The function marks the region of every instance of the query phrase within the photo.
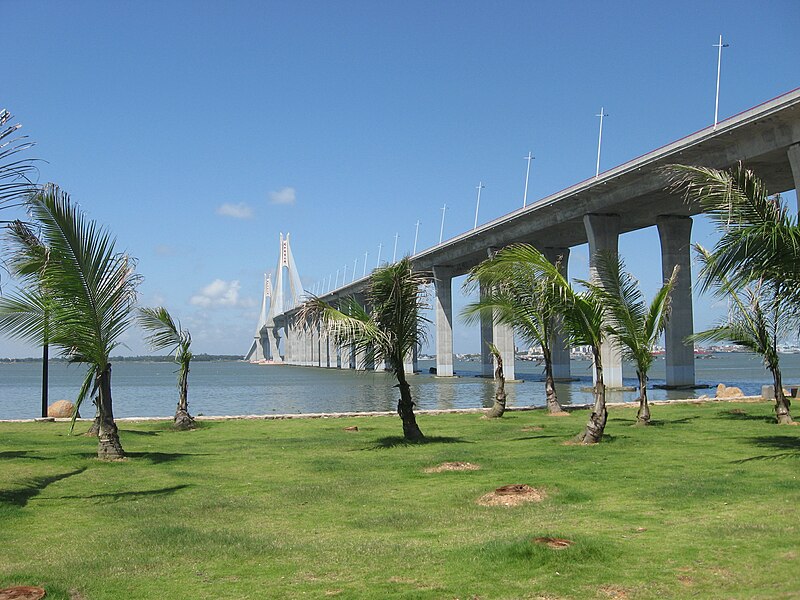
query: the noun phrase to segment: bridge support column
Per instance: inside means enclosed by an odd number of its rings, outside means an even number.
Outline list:
[[[590,280],[596,283],[600,282],[596,270],[596,254],[601,251],[609,252],[615,256],[618,254],[618,244],[620,215],[588,214],[583,217],[589,243],[590,265]],[[601,358],[605,385],[612,388],[622,388],[622,359],[619,351],[615,348],[610,340],[606,340],[601,347]],[[596,372],[593,376],[596,380]]]
[[[788,152],[788,156],[792,170],[797,198],[797,204],[798,214],[800,214],[800,142],[789,147]]]
[[[664,281],[670,276],[676,264],[680,269],[671,299],[671,315],[665,330],[666,366],[666,387],[690,387],[695,385],[695,369],[693,344],[684,342],[685,338],[693,333],[693,307],[691,283],[692,279],[690,250],[692,221],[691,217],[675,216],[659,216],[657,221],[662,253],[662,270]]]
[[[417,352],[415,348],[405,356],[404,361],[404,372],[407,374],[414,374],[417,370]]]
[[[281,354],[280,356],[278,339],[279,340],[278,328],[273,324],[268,323],[266,335],[268,341],[269,357],[274,363],[282,363]]]
[[[494,363],[489,345],[494,343],[493,328],[493,320],[491,315],[487,312],[480,315],[480,351],[482,367],[482,376],[485,378],[493,378],[494,374]],[[488,291],[485,285],[481,284],[479,290],[481,300],[487,295]]]
[[[436,328],[436,367],[438,376],[453,376],[452,301],[452,271],[442,267],[433,267],[435,294]]]
[[[290,365],[293,365],[294,355],[294,333],[292,321],[288,316],[284,320],[284,350],[285,362]]]
[[[367,362],[368,356],[366,351],[362,349],[358,351],[354,346],[352,350],[353,356],[354,366],[355,370],[359,371],[363,371],[367,370]]]
[[[481,314],[481,344],[482,376],[489,378],[494,377],[494,362],[488,344],[493,343],[500,353],[503,361],[504,375],[505,379],[509,381],[515,379],[515,352],[514,333],[512,328],[506,325],[497,323],[493,316]],[[497,254],[498,248],[489,248],[487,252],[489,258]],[[481,285],[480,292],[482,296],[488,291]]]
[[[556,318],[554,325],[554,335],[551,341],[551,348],[553,372],[553,376],[556,381],[564,381],[571,380],[570,348],[565,337],[561,331],[560,319]],[[543,249],[544,254],[553,265],[560,260],[560,271],[566,278],[568,271],[568,263],[570,252],[570,248],[562,248],[548,247]]]

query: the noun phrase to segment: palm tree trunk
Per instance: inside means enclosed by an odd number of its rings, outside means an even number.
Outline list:
[[[179,383],[179,401],[177,406],[173,425],[176,429],[183,430],[193,429],[195,426],[195,421],[188,411],[188,376],[189,370],[187,366],[184,370],[182,368]]]
[[[552,355],[549,349],[542,348],[544,358],[545,368],[545,380],[546,402],[549,415],[550,414],[554,414],[563,413],[564,411],[557,398],[553,374],[552,363]]]
[[[408,384],[401,364],[400,368],[395,370],[395,375],[398,381],[398,387],[400,391],[400,398],[398,404],[398,413],[401,418],[403,427],[403,433],[406,440],[413,441],[418,441],[424,439],[424,435],[417,425],[413,409],[414,404]]]
[[[491,409],[485,414],[485,418],[499,418],[504,414],[506,406],[505,377],[504,377],[502,357],[499,353],[492,353],[497,363],[494,375],[496,384],[494,403]]]
[[[107,363],[96,375],[99,395],[100,428],[98,439],[98,458],[105,460],[116,460],[124,458],[125,454],[120,443],[117,426],[114,421],[111,391],[111,364]]]
[[[42,347],[42,378],[41,401],[41,414],[42,418],[48,417],[48,406],[49,402],[48,393],[49,357],[49,346],[46,340]]]
[[[776,403],[775,408],[777,423],[780,424],[791,424],[794,422],[791,416],[789,408],[790,406],[790,402],[783,392],[781,370],[777,367],[775,367],[770,369],[772,373],[774,382],[775,396]]]
[[[647,395],[647,378],[646,374],[637,370],[637,374],[639,382],[640,393],[639,400],[640,405],[637,414],[637,425],[649,425],[650,421],[650,410]]]
[[[596,383],[594,387],[594,397],[595,399],[591,415],[583,432],[576,437],[574,441],[584,444],[590,444],[599,443],[602,438],[607,419],[607,412],[605,398],[605,387],[603,381],[603,373],[600,359],[599,352],[595,352],[594,357],[596,373]]]
[[[84,435],[90,437],[95,437],[99,435],[100,427],[100,421],[99,398],[95,397],[92,402],[95,406],[95,416],[91,426],[85,433]]]

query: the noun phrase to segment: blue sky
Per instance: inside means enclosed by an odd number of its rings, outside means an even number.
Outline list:
[[[193,332],[196,352],[245,353],[257,321],[263,273],[276,267],[279,232],[290,232],[296,263],[307,288],[357,260],[360,275],[366,251],[372,264],[382,243],[383,259],[390,258],[397,233],[399,255],[412,250],[416,220],[420,220],[418,250],[438,243],[442,204],[447,204],[445,239],[473,227],[477,182],[484,182],[479,222],[491,220],[521,206],[527,151],[533,151],[529,203],[594,174],[600,106],[610,115],[604,122],[602,169],[606,169],[709,125],[713,120],[718,35],[724,35],[720,105],[721,119],[800,86],[800,4],[795,0],[754,2],[442,2],[89,2],[4,1],[5,26],[0,43],[7,67],[0,105],[10,110],[36,145],[31,154],[41,159],[40,180],[59,183],[90,215],[116,233],[120,247],[139,258],[142,305],[163,304]],[[649,294],[661,281],[658,235],[651,229],[621,237],[620,251]],[[709,326],[721,311],[712,300],[696,302],[695,327]],[[478,332],[457,324],[455,351],[478,351]],[[0,356],[35,356],[35,349],[0,338]],[[586,248],[573,249],[571,275],[586,275]],[[144,353],[140,334],[132,330],[121,353]],[[695,221],[694,240],[712,243],[707,223]]]

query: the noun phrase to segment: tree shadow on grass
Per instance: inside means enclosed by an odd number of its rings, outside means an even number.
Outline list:
[[[371,450],[380,449],[386,449],[401,446],[415,446],[431,444],[467,443],[472,444],[476,442],[474,442],[455,437],[437,436],[426,437],[418,441],[410,441],[400,436],[388,436],[376,440],[373,446],[367,448]]]
[[[699,416],[693,416],[689,417],[685,417],[677,419],[651,419],[649,425],[645,426],[654,427],[668,427],[674,425],[682,425],[689,424],[693,421],[700,418]]]
[[[185,453],[141,452],[126,452],[126,457],[133,459],[143,459],[148,460],[153,464],[159,464],[172,462],[186,457],[203,456],[208,456],[208,454],[198,453]]]
[[[30,450],[20,450],[16,451],[6,451],[0,452],[0,460],[5,459],[22,458],[26,459],[41,460],[48,460],[47,458],[30,454]]]
[[[144,497],[169,495],[191,486],[188,484],[181,484],[179,485],[149,490],[116,492],[95,494],[60,496],[55,496],[40,500],[85,499],[108,499],[114,501],[129,499],[134,499]]]
[[[145,431],[125,429],[119,429],[119,434],[130,435],[153,436],[157,436],[163,432],[157,431]]]
[[[776,423],[776,420],[774,416],[764,415],[750,415],[739,409],[732,409],[730,410],[722,411],[717,416],[717,418],[721,419],[741,421],[747,421],[764,422],[772,424]]]
[[[740,464],[752,461],[767,460],[800,459],[800,437],[781,435],[765,436],[750,438],[750,442],[757,447],[785,451],[775,454],[753,456],[749,458],[733,461],[734,464]]]
[[[568,439],[568,436],[553,434],[549,435],[535,435],[512,438],[508,440],[513,442],[520,441],[527,441],[539,439],[546,439],[555,438]]]
[[[29,479],[25,485],[19,488],[10,490],[0,490],[0,504],[7,504],[21,508],[26,506],[30,500],[41,493],[46,488],[50,485],[59,481],[81,473],[85,471],[87,467],[81,467],[72,471],[44,477],[37,477]]]

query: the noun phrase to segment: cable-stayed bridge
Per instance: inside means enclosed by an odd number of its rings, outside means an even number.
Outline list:
[[[772,194],[800,188],[800,88],[792,91],[627,162],[412,256],[413,267],[434,273],[437,375],[453,376],[453,349],[452,278],[462,275],[497,250],[512,243],[523,242],[536,246],[554,260],[560,257],[565,270],[571,247],[588,243],[591,257],[601,250],[617,252],[619,235],[656,225],[661,245],[661,270],[666,279],[676,263],[681,269],[672,300],[672,316],[665,334],[667,387],[688,387],[695,384],[693,347],[683,341],[693,332],[691,245],[692,219],[699,207],[686,204],[682,197],[668,191],[662,167],[676,163],[727,169],[741,161],[762,179]],[[262,357],[281,361],[278,348],[282,347],[285,363],[334,368],[368,368],[366,357],[353,356],[351,349],[336,348],[321,332],[302,327],[295,318],[302,291],[294,299],[264,313],[249,357],[258,356],[258,342],[270,330],[277,345]],[[502,352],[507,379],[514,379],[514,334],[506,327],[487,322],[481,324],[481,341],[494,343]],[[606,383],[611,387],[622,386],[621,358],[611,346],[602,349]],[[569,348],[558,342],[554,354],[554,374],[563,380],[570,377]],[[327,301],[364,292],[366,276],[321,295]],[[492,371],[491,357],[483,347],[483,371],[488,377]],[[282,237],[279,268],[283,268],[284,242]]]

